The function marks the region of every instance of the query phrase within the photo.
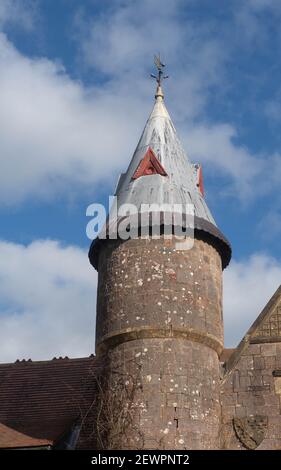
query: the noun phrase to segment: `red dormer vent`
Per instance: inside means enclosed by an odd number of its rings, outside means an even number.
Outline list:
[[[142,176],[152,175],[155,174],[159,174],[163,176],[167,176],[167,174],[165,170],[156,156],[152,149],[149,147],[145,155],[141,161],[140,162],[135,172],[132,177],[133,181],[134,180]]]
[[[203,179],[202,166],[199,164],[194,164],[193,167],[194,167],[196,182],[196,184],[202,196],[204,197],[204,188]]]
[[[201,193],[204,198],[204,190],[203,175],[202,166],[200,165],[198,173],[198,186]]]

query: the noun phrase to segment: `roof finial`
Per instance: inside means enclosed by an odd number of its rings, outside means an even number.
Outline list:
[[[162,80],[166,79],[169,77],[163,75],[163,69],[165,66],[165,64],[161,62],[160,53],[159,54],[154,56],[154,63],[158,71],[158,76],[151,74],[151,77],[155,79],[157,83],[157,88],[155,96],[155,99],[159,98],[163,99],[164,97],[164,95],[161,86]]]

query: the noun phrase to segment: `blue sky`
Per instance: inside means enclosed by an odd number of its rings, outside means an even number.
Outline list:
[[[281,5],[277,0],[212,0],[135,1],[131,0],[0,0],[0,160],[0,361],[14,360],[19,357],[47,358],[57,355],[75,356],[87,354],[93,351],[96,274],[88,265],[85,210],[90,203],[104,201],[114,187],[118,174],[126,169],[153,103],[154,84],[149,77],[155,52],[161,51],[170,77],[165,84],[166,104],[190,159],[202,163],[207,202],[218,224],[233,245],[233,260],[224,277],[224,306],[227,346],[236,345],[281,281],[281,194],[280,190],[281,170],[281,63],[279,58]]]

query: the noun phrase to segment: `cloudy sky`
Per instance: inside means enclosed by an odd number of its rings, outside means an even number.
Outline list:
[[[113,0],[0,0],[0,351],[0,362],[25,358],[46,359],[62,355],[81,356],[93,353],[96,275],[87,260],[86,209],[91,202],[105,202],[108,194],[112,193],[118,174],[126,169],[153,103],[154,85],[149,77],[155,52],[162,51],[170,77],[165,84],[166,104],[190,159],[203,164],[207,202],[221,229],[232,242],[233,260],[224,275],[224,311],[227,346],[235,346],[281,282],[281,190],[281,57],[281,1],[272,0]]]

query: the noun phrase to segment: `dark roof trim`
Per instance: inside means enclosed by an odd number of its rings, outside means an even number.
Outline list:
[[[3,450],[52,450],[53,448],[54,447],[50,444],[46,445],[32,446],[24,446],[6,447],[2,447],[0,448],[1,452]]]
[[[192,235],[193,229],[195,238],[204,240],[214,246],[220,255],[222,260],[222,268],[225,269],[230,261],[232,252],[230,243],[216,226],[202,218],[197,217],[187,216],[185,220],[183,220],[183,228]],[[90,262],[95,269],[98,270],[98,266],[99,252],[103,245],[110,237],[102,239],[96,238],[92,243],[89,252],[89,258]],[[129,216],[119,218],[116,223],[117,228],[122,221],[122,225],[128,220],[127,226],[130,226],[133,230],[135,227],[135,238],[140,237],[140,214],[138,220],[138,224],[136,227],[131,221],[131,225]],[[167,229],[167,225],[165,223],[165,214],[161,212],[160,217],[160,233],[162,233],[161,228]],[[174,222],[170,228],[172,234],[178,225]],[[149,230],[151,231],[153,226],[151,216],[149,219]],[[119,242],[127,241],[119,238]],[[108,233],[108,223],[106,227],[107,235]]]
[[[25,365],[28,366],[35,365],[52,364],[53,361],[57,361],[58,365],[59,364],[67,362],[78,362],[82,360],[83,362],[87,360],[92,361],[96,356],[93,354],[89,355],[91,356],[85,357],[72,358],[66,357],[61,357],[57,358],[55,357],[52,359],[40,360],[22,359],[18,359],[12,363],[1,363],[0,361],[0,367],[6,366],[11,367],[11,365],[15,365],[13,366],[18,367]]]

